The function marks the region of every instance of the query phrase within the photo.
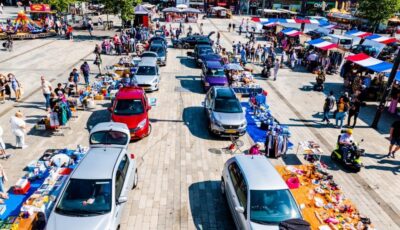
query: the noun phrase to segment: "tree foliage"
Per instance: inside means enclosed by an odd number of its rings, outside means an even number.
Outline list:
[[[362,17],[367,19],[374,25],[376,25],[385,20],[393,16],[400,8],[400,0],[360,0],[358,9],[360,14]]]
[[[100,2],[105,5],[105,10],[107,13],[114,14],[120,14],[123,21],[128,21],[134,18],[134,7],[142,2],[141,0],[101,0]]]

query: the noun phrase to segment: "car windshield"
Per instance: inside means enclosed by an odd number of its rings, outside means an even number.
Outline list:
[[[212,54],[213,52],[212,48],[210,47],[205,47],[203,48],[199,48],[199,54],[201,55],[208,54]]]
[[[66,186],[65,192],[61,195],[60,201],[55,209],[56,213],[61,214],[77,216],[98,215],[106,213],[111,210],[112,195],[112,191],[111,180],[101,180],[79,179],[70,179]]]
[[[340,44],[347,45],[352,44],[352,40],[348,39],[340,39]]]
[[[292,195],[288,189],[281,190],[250,190],[250,220],[254,222],[268,224],[274,224],[279,223],[286,220],[296,218],[301,218],[301,215],[296,203]]]
[[[209,69],[211,68],[207,69],[207,76],[221,77],[225,77],[225,74],[224,69],[221,68],[217,69]]]
[[[158,54],[158,57],[162,57],[165,56],[165,49],[163,47],[159,46],[152,46],[151,48],[150,46],[150,51],[155,52]]]
[[[214,111],[216,112],[227,113],[242,113],[243,111],[241,106],[238,100],[236,99],[230,98],[232,99],[220,98],[216,98],[215,101]]]
[[[154,66],[139,66],[137,70],[136,75],[156,75],[156,67]]]
[[[142,101],[139,99],[126,99],[124,100],[120,99],[122,100],[117,100],[117,103],[113,112],[116,115],[131,115],[142,114],[144,111],[144,107]]]
[[[117,131],[100,131],[92,134],[91,133],[90,140],[90,144],[95,144],[114,145],[126,145],[128,141],[128,137],[125,133]]]

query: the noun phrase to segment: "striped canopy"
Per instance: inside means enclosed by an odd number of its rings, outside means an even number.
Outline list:
[[[357,37],[364,38],[371,35],[371,33],[367,32],[360,31],[356,30],[352,30],[348,31],[344,34],[347,35],[353,36]]]
[[[266,18],[252,17],[252,21],[255,22],[263,24],[263,25],[269,23],[294,23],[299,24],[303,23],[308,24],[326,24],[326,21],[313,19],[290,19],[272,18]]]
[[[315,39],[313,40],[307,42],[307,43],[315,47],[323,50],[327,50],[338,47],[337,44],[332,43],[324,40],[322,39]]]
[[[388,62],[382,61],[378,59],[371,57],[364,53],[360,53],[355,55],[349,56],[346,59],[355,63],[359,65],[374,71],[375,72],[383,72],[388,73],[392,70],[393,64]]]
[[[284,29],[286,30],[282,30],[281,32],[288,36],[291,36],[292,37],[300,35],[301,33],[300,31],[293,29]]]
[[[333,29],[337,27],[336,25],[331,24],[328,24],[324,25],[319,26],[326,29]]]
[[[372,40],[374,41],[385,44],[389,44],[397,41],[397,39],[392,37],[388,37],[375,34],[373,34],[364,38],[367,39]]]

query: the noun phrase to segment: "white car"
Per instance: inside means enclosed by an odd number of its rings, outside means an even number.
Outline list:
[[[270,230],[278,230],[279,223],[291,219],[302,219],[301,212],[296,202],[287,185],[279,174],[265,156],[258,155],[254,156],[241,154],[243,155],[237,155],[231,158],[225,163],[221,179],[221,192],[226,195],[227,201],[237,228],[237,229]]]
[[[157,64],[157,60],[156,58],[144,57],[142,60],[138,65],[136,72],[134,76],[134,81],[138,86],[143,88],[146,91],[155,91],[159,89],[160,77],[160,70],[158,65]]]
[[[48,230],[113,230],[119,229],[122,212],[127,201],[129,191],[137,186],[138,180],[138,176],[136,162],[133,154],[128,154],[127,147],[130,141],[129,129],[125,124],[113,122],[99,123],[91,130],[90,137],[90,148],[88,152],[71,174],[59,197],[56,202],[55,206],[50,215],[46,228]]]

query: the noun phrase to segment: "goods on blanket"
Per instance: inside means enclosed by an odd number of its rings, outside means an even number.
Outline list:
[[[13,192],[15,194],[26,194],[30,188],[30,183],[28,179],[22,178],[17,181],[18,182],[14,185]]]
[[[373,229],[369,219],[362,216],[352,203],[347,199],[334,181],[332,176],[326,170],[326,166],[319,162],[316,162],[311,165],[287,166],[276,166],[277,171],[279,172],[283,179],[291,178],[295,176],[299,179],[300,183],[299,187],[295,189],[290,188],[293,195],[298,203],[302,208],[302,212],[304,219],[310,223],[312,229]]]

